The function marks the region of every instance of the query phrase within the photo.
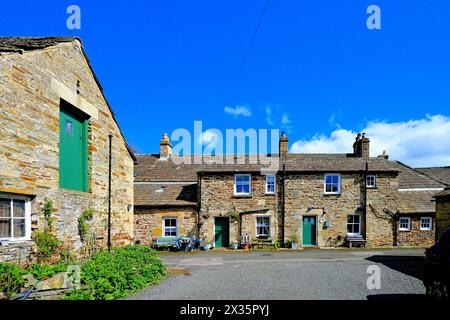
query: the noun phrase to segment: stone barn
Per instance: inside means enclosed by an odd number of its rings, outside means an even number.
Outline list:
[[[93,211],[89,238],[99,246],[106,246],[110,234],[111,245],[118,246],[133,242],[133,178],[134,156],[126,142],[109,103],[87,57],[80,39],[71,37],[49,37],[45,38],[0,38],[0,241],[0,261],[23,261],[32,257],[36,250],[33,233],[44,228],[43,206],[48,200],[53,202],[53,232],[67,250],[79,251],[83,246],[79,232],[78,218],[88,209]]]

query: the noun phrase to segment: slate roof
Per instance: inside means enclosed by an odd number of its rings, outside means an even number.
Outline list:
[[[436,205],[433,198],[437,191],[408,191],[406,192],[398,192],[398,206],[400,214],[427,213],[435,213]]]
[[[438,181],[447,185],[450,185],[450,166],[446,166],[448,167],[436,167],[420,168],[416,168],[416,170]]]
[[[72,42],[78,40],[81,44],[81,39],[77,37],[0,37],[0,52],[21,52],[33,50],[39,50],[62,43],[67,42]]]
[[[171,184],[160,183],[154,184],[139,184],[135,184],[135,206],[150,206],[154,207],[175,206],[197,206],[197,184],[185,184],[187,183]]]
[[[435,195],[434,198],[439,198],[450,197],[450,187],[446,187],[443,191]]]
[[[172,159],[166,160],[160,160],[159,155],[155,154],[148,155],[136,155],[137,163],[135,166],[135,182],[152,181],[175,181],[179,182],[184,181],[197,181],[197,173],[222,173],[245,172],[259,172],[269,166],[261,162],[257,156],[251,155],[245,157],[242,164],[237,163],[239,156],[233,156],[227,155],[213,158],[209,157],[204,157],[202,165],[195,162],[202,162],[201,156],[188,156],[184,157],[186,163],[181,163],[181,157],[174,161]],[[398,173],[399,169],[390,161],[379,158],[364,159],[344,154],[291,154],[283,161],[275,156],[267,157],[268,161],[274,161],[276,170],[282,170],[282,165],[286,163],[286,172],[360,172],[365,170],[366,162],[368,162],[370,171],[375,172],[383,172]],[[219,159],[225,164],[219,164],[213,163]]]
[[[63,43],[68,43],[76,41],[79,41],[81,45],[81,49],[86,60],[87,64],[102,95],[105,102],[109,109],[113,119],[115,122],[121,134],[131,158],[136,161],[135,155],[128,144],[122,131],[117,121],[112,108],[105,94],[102,86],[92,66],[84,49],[82,41],[79,37],[0,37],[0,53],[22,53],[26,51],[40,50]]]
[[[443,188],[446,186],[440,182],[435,180],[427,175],[418,171],[403,163],[398,161],[393,161],[392,164],[394,164],[400,172],[399,177],[399,189],[434,189]]]

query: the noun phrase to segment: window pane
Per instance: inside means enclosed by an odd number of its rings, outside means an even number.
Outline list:
[[[248,185],[243,185],[242,188],[242,192],[247,193],[251,192],[250,191],[250,186]]]
[[[0,238],[7,238],[11,237],[11,220],[9,219],[1,219],[0,217]]]
[[[331,184],[332,182],[332,176],[326,176],[326,184]]]
[[[25,201],[23,200],[13,200],[13,213],[14,217],[25,217]]]
[[[14,219],[13,226],[14,227],[13,232],[14,238],[20,238],[25,237],[25,219]]]
[[[0,217],[10,217],[11,213],[10,210],[11,200],[9,199],[0,199]]]

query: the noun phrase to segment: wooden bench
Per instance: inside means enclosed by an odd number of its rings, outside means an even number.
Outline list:
[[[252,247],[255,248],[261,249],[268,248],[277,248],[277,246],[273,241],[273,240],[269,238],[267,239],[261,239],[255,238],[257,239],[253,239],[252,243]]]
[[[353,248],[354,245],[357,244],[360,246],[366,246],[366,240],[361,236],[350,236],[352,237],[347,237],[346,240],[348,242],[349,246],[349,248]]]
[[[178,238],[174,236],[161,236],[156,238],[156,242],[154,243],[154,247],[158,249],[165,248],[177,248],[179,247]]]

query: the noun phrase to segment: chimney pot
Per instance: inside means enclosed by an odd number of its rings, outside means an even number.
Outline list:
[[[169,137],[167,133],[164,133],[163,138],[160,142],[160,160],[166,160],[172,156],[172,145],[170,141]]]
[[[279,143],[279,150],[280,156],[286,156],[288,153],[288,139],[285,133],[286,132],[282,132],[281,137]]]

